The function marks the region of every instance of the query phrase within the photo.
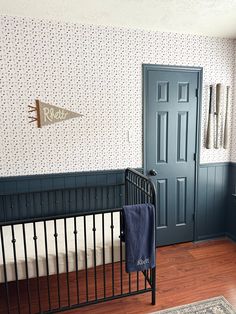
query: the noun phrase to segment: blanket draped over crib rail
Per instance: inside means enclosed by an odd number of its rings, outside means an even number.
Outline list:
[[[143,271],[155,267],[155,208],[152,204],[146,203],[144,204],[127,205],[123,207],[123,236],[125,243],[126,265],[126,272]]]

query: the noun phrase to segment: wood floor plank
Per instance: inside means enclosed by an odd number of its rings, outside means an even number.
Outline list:
[[[116,314],[125,313],[129,314],[140,313],[150,313],[154,311],[180,305],[202,300],[222,295],[236,308],[236,244],[227,238],[220,239],[195,243],[187,243],[164,247],[157,249],[157,305],[151,306],[151,297],[150,293],[137,296],[129,297],[65,312],[66,314],[91,313],[101,314],[108,313]],[[3,284],[0,288],[0,314],[5,314],[1,307],[4,290]],[[70,280],[72,281],[72,293],[76,294],[76,290],[73,286],[75,279],[71,273]],[[56,291],[56,280],[51,278],[51,289]],[[48,296],[46,292],[42,291],[42,299],[45,304]],[[111,276],[111,270],[107,266],[107,276]],[[61,301],[66,303],[66,294]],[[128,287],[128,280],[124,280],[127,289]],[[25,313],[27,313],[27,309],[24,305]],[[119,278],[115,278],[118,283]],[[32,290],[32,294],[36,293]]]

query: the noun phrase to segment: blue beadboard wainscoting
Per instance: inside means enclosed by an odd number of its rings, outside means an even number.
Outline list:
[[[87,211],[94,210],[99,210],[107,208],[119,208],[123,202],[124,196],[124,170],[116,170],[112,171],[100,171],[73,173],[16,177],[0,178],[0,221],[11,220],[49,216],[78,212],[82,208]]]
[[[232,239],[236,241],[236,195],[235,197],[236,191],[236,163],[230,163],[229,168],[229,172],[228,191],[228,207],[226,219],[226,235],[230,237]]]
[[[87,205],[87,210],[120,207],[123,202],[124,196],[124,170],[120,170],[99,171],[59,174],[28,176],[24,176],[0,178],[0,221],[12,219],[17,219],[32,218],[32,213],[36,213],[37,217],[50,216],[64,212],[72,213],[82,207],[81,201],[84,209]],[[227,235],[236,241],[236,197],[232,196],[236,191],[236,163],[211,163],[209,164],[200,164],[199,169],[197,203],[197,208],[195,218],[196,226],[195,240],[202,240]],[[65,187],[64,193],[56,191]],[[29,200],[25,194],[31,192]]]
[[[226,222],[228,202],[228,193],[229,171],[230,163],[212,163],[208,164],[201,164],[199,167],[198,190],[197,200],[196,223],[196,240],[202,240],[216,237],[225,235],[226,229]]]

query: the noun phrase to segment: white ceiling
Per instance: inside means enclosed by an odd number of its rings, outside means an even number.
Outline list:
[[[236,38],[236,0],[0,0],[0,14],[4,15],[23,16],[52,19],[87,24],[105,25],[152,30],[205,35],[223,37]]]

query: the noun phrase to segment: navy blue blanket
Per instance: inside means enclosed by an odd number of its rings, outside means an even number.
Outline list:
[[[155,234],[154,230],[155,226],[155,207],[151,204],[138,204],[136,205],[128,205],[123,207],[123,233],[122,237],[125,241],[126,261],[126,272],[142,271],[155,267]]]

